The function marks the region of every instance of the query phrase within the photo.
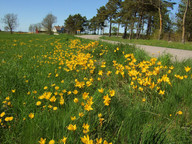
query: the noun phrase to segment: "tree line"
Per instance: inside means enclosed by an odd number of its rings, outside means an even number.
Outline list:
[[[169,0],[114,0],[109,0],[106,4],[97,9],[97,14],[88,20],[85,16],[81,16],[81,14],[69,15],[67,19],[64,22],[65,32],[73,34],[76,34],[78,31],[86,33],[99,34],[104,34],[104,30],[107,26],[109,30],[108,34],[110,38],[112,34],[112,30],[118,36],[120,35],[119,31],[121,26],[124,30],[122,35],[123,38],[134,39],[132,38],[138,39],[143,38],[147,39],[152,37],[160,40],[165,38],[168,40],[174,39],[176,40],[181,39],[182,42],[185,43],[185,41],[192,41],[192,4],[191,0],[181,0],[179,4],[178,11],[173,18],[170,13],[176,3]],[[52,25],[57,22],[57,17],[51,14],[48,14],[41,23],[35,24],[31,24],[29,27],[29,31],[33,32],[37,29],[46,28],[49,34],[53,33],[52,32]],[[6,14],[2,21],[6,24],[6,29],[12,31],[17,25],[17,16],[13,14]]]

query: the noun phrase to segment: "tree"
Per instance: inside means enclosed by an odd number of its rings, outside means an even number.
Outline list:
[[[182,43],[185,43],[185,26],[186,18],[189,6],[190,2],[190,0],[187,0],[186,5],[185,3],[186,6],[185,11],[183,17],[182,30]]]
[[[6,14],[3,19],[3,21],[5,25],[5,30],[9,30],[11,33],[12,34],[14,29],[18,26],[18,24],[17,15],[12,13],[10,14]]]
[[[65,24],[65,28],[68,32],[69,33],[76,34],[77,30],[80,30],[81,32],[84,31],[84,26],[86,26],[87,20],[87,18],[85,17],[83,17],[79,14],[74,14],[76,15],[71,16],[73,15],[69,15],[69,16],[65,21],[64,26]]]
[[[58,17],[53,16],[55,15],[49,14],[43,19],[42,24],[44,28],[45,26],[46,30],[47,28],[48,34],[52,34],[52,26],[55,22],[56,24],[57,18]]]
[[[107,4],[106,3],[106,8],[109,24],[109,38],[111,35],[112,21],[116,16],[116,15],[118,11],[117,11],[120,5],[120,2],[122,1],[116,0],[109,0]]]
[[[106,6],[103,6],[101,7],[98,9],[97,8],[97,13],[96,18],[98,23],[98,27],[101,29],[102,33],[103,35],[104,33],[104,28],[106,27],[105,23],[105,19],[106,21],[108,16],[107,15],[107,11],[105,7]]]
[[[42,27],[42,24],[40,23],[36,23],[38,24],[30,24],[29,29],[29,31],[34,33],[35,32],[37,31],[35,30],[40,31]]]

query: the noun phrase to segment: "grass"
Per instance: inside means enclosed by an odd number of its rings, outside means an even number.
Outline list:
[[[187,42],[184,44],[180,42],[171,42],[163,40],[151,40],[135,39],[130,40],[128,39],[124,39],[121,37],[108,37],[104,36],[100,38],[102,39],[116,41],[124,43],[128,43],[139,44],[143,45],[156,46],[161,47],[172,48],[177,49],[188,50],[192,50],[192,44],[191,42]]]
[[[181,63],[171,63],[169,56],[164,56],[157,59],[149,57],[144,51],[136,49],[132,46],[126,45],[113,45],[106,43],[96,42],[77,38],[65,34],[57,36],[25,34],[14,34],[0,33],[0,55],[1,59],[0,64],[0,124],[0,144],[27,144],[42,143],[46,138],[46,144],[55,141],[55,143],[65,143],[63,136],[67,138],[66,143],[74,144],[95,142],[102,137],[102,143],[112,142],[116,144],[139,143],[191,143],[192,121],[192,70],[189,70],[192,65],[192,61],[188,60]]]

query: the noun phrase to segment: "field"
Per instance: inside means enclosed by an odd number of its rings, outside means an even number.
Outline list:
[[[185,61],[181,63],[172,63],[167,55],[157,59],[149,57],[145,52],[128,45],[113,45],[96,41],[92,41],[76,38],[70,35],[63,34],[58,36],[27,34],[14,34],[0,33],[0,124],[0,143],[3,144],[69,144],[126,144],[139,143],[143,144],[152,143],[166,143],[192,143],[192,69],[192,61]]]
[[[180,42],[176,42],[172,41],[171,42],[163,40],[159,40],[161,41],[153,39],[148,40],[144,39],[146,40],[142,39],[130,39],[132,40],[126,39],[122,39],[122,37],[103,37],[105,36],[101,37],[101,39],[116,41],[126,43],[140,44],[143,45],[156,46],[170,48],[179,49],[188,50],[192,50],[192,42],[187,42],[184,44]]]

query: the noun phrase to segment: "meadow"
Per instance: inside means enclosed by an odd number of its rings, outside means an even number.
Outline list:
[[[184,44],[180,42],[176,41],[168,41],[164,40],[148,39],[150,40],[146,39],[134,39],[128,40],[130,39],[124,39],[121,37],[115,37],[117,36],[109,37],[104,36],[100,38],[102,39],[116,41],[125,43],[129,44],[127,43],[137,44],[144,45],[155,46],[169,48],[179,49],[186,50],[192,50],[192,42],[187,42]]]
[[[165,143],[192,143],[192,69],[192,61],[188,60],[181,62],[171,62],[169,56],[163,56],[159,58],[151,58],[143,51],[129,45],[114,45],[97,41],[93,41],[77,38],[71,35],[63,34],[58,36],[35,34],[11,34],[0,32],[0,39],[0,127],[0,143],[3,144],[107,144],[132,144],[139,143],[143,144],[150,143],[156,144]]]

